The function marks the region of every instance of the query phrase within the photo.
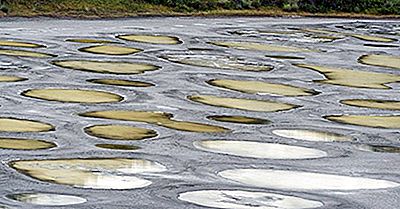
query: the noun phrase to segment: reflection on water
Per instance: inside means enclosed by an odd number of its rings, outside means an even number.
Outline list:
[[[68,195],[57,194],[47,193],[22,193],[18,194],[13,194],[7,195],[7,198],[15,200],[20,202],[32,204],[37,205],[58,206],[70,205],[81,204],[86,202],[88,201],[84,198],[76,196]]]
[[[80,172],[74,173],[76,172],[68,172],[72,177],[76,177],[72,179],[66,178],[59,181],[56,181],[56,183],[69,185],[82,188],[99,189],[131,189],[142,188],[151,185],[152,183],[151,181],[140,178],[133,176],[125,176],[105,174],[94,173]]]
[[[323,151],[315,149],[303,147],[286,145],[282,144],[267,143],[263,143],[250,141],[240,141],[218,140],[206,140],[202,141],[198,141],[194,142],[194,146],[199,149],[212,152],[232,155],[246,157],[258,158],[281,159],[298,159],[319,158],[327,156],[327,153]]]
[[[386,153],[400,153],[400,147],[392,146],[377,145],[367,144],[363,144],[361,145],[355,146],[359,149],[363,151],[375,152]]]
[[[350,190],[373,189],[379,189],[399,187],[400,184],[395,182],[384,180],[337,175],[307,172],[295,171],[279,170],[257,169],[233,169],[231,170],[226,170],[219,173],[221,177],[247,185],[251,186],[260,187],[271,189],[309,190]]]
[[[271,131],[274,134],[282,137],[295,139],[299,140],[314,141],[330,142],[337,141],[351,141],[352,139],[351,137],[338,134],[329,132],[319,131],[315,130],[297,129],[279,129]]]
[[[136,177],[130,175],[135,174],[157,172],[161,172],[166,171],[166,167],[158,163],[146,160],[137,159],[111,158],[109,159],[105,158],[93,159],[68,159],[46,160],[36,160],[14,161],[10,163],[11,167],[33,178],[44,181],[72,186],[80,188],[103,189],[130,189],[146,187],[152,183],[151,181]]]
[[[270,193],[235,190],[201,190],[197,191],[187,192],[179,194],[178,199],[198,205],[208,207],[230,209],[234,208],[237,209],[296,209],[317,208],[323,206],[322,202],[305,199],[299,197]]]

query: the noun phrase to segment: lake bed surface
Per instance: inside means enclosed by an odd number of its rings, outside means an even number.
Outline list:
[[[5,18],[0,20],[0,155],[0,208],[142,208],[199,208],[286,209],[293,208],[350,209],[398,209],[400,204],[400,65],[400,20],[378,20],[303,18],[255,18],[233,17],[226,18],[156,17],[101,20],[86,20],[35,18]]]

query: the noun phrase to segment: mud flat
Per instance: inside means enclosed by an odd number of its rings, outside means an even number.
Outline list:
[[[240,17],[220,18],[144,18],[96,20],[68,20],[41,18],[9,18],[0,20],[0,157],[2,161],[0,168],[0,208],[126,208],[157,209],[161,208],[294,209],[305,208],[336,209],[398,209],[400,204],[400,83],[399,58],[400,20],[323,19],[319,18],[244,18]]]

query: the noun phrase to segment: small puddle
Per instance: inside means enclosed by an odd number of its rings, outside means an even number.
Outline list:
[[[20,119],[14,118],[10,118],[0,117],[0,131],[3,132],[44,132],[51,131],[55,130],[55,127],[49,124],[37,121]]]
[[[273,130],[272,133],[281,137],[289,138],[299,140],[311,141],[332,142],[352,141],[351,137],[339,134],[328,132],[314,130],[296,129],[276,129],[278,130]]]
[[[400,110],[400,101],[386,100],[379,100],[361,99],[347,99],[349,100],[345,100],[339,101],[343,104],[349,105],[352,106],[370,108],[382,109],[395,110]]]
[[[83,43],[100,44],[117,44],[117,42],[105,40],[93,39],[66,39],[67,42]]]
[[[86,81],[99,84],[110,85],[118,86],[131,87],[151,87],[156,85],[151,83],[146,82],[129,80],[113,79],[91,79]]]
[[[179,121],[172,119],[173,115],[169,113],[159,112],[136,111],[120,110],[112,110],[110,111],[100,111],[90,112],[79,114],[80,116],[87,117],[99,118],[119,120],[128,121],[143,122],[158,125],[177,130],[195,132],[206,132],[211,133],[220,132],[224,132],[230,130],[223,127],[193,122]]]
[[[171,45],[180,44],[183,42],[177,37],[172,36],[152,35],[137,35],[134,34],[130,35],[120,35],[116,37],[123,40],[132,41],[145,43],[158,44],[162,44]]]
[[[138,150],[141,148],[138,146],[132,145],[116,144],[96,144],[95,146],[100,148],[114,150],[118,150],[133,151]]]
[[[46,193],[20,193],[18,194],[14,194],[6,195],[7,198],[20,202],[25,203],[36,205],[55,206],[61,206],[70,205],[81,204],[86,202],[88,201],[84,198],[76,196],[60,194]]]
[[[339,32],[327,30],[326,29],[310,28],[304,28],[300,29],[297,29],[302,31],[305,32],[311,33],[322,34],[340,34]]]
[[[400,184],[392,181],[368,178],[338,175],[318,173],[295,171],[265,169],[234,169],[230,170],[225,170],[219,173],[218,175],[224,178],[240,183],[251,186],[272,189],[304,190],[353,190],[376,189],[382,189],[398,187]]]
[[[313,90],[288,85],[256,81],[236,80],[220,79],[214,79],[207,82],[208,84],[219,87],[237,91],[245,93],[254,94],[266,94],[286,96],[306,96],[315,95],[318,93]]]
[[[386,153],[400,153],[400,147],[390,146],[377,145],[367,144],[364,144],[356,146],[359,150],[371,152]]]
[[[154,71],[159,69],[160,67],[149,64],[140,63],[120,62],[95,61],[95,60],[66,60],[62,61],[57,61],[53,62],[53,64],[60,67],[89,72],[99,73],[118,74],[124,75],[135,74],[140,74],[149,71]]]
[[[381,42],[393,42],[398,40],[390,38],[385,37],[373,36],[369,35],[355,34],[348,34],[352,37],[362,40],[366,41]]]
[[[128,55],[132,54],[143,51],[140,49],[129,47],[122,46],[108,45],[100,45],[98,46],[93,46],[82,48],[79,49],[79,51],[96,54],[113,55]]]
[[[398,45],[382,44],[377,44],[367,43],[363,45],[369,47],[385,48],[399,48],[400,46]]]
[[[260,39],[261,38],[269,40],[274,40],[282,42],[294,42],[311,43],[330,42],[343,38],[343,37],[321,34],[314,34],[304,33],[304,31],[298,31],[300,30],[292,31],[289,30],[285,31],[274,31],[252,30],[238,30],[236,31],[231,31],[228,33],[239,35],[246,37],[256,37]]]
[[[400,69],[400,56],[396,56],[379,54],[372,54],[370,55],[364,55],[362,56],[358,59],[360,63],[370,65],[383,67],[387,67],[396,69]]]
[[[14,82],[25,81],[29,79],[15,76],[10,76],[0,75],[0,82]]]
[[[269,124],[272,122],[270,121],[265,119],[248,117],[246,116],[242,116],[224,115],[214,115],[212,116],[207,116],[207,118],[213,120],[221,122],[238,123],[243,124],[247,124],[262,125]]]
[[[335,34],[348,36],[359,39],[364,41],[383,42],[393,42],[398,40],[390,38],[380,36],[376,36],[361,34],[342,33],[340,32],[330,31],[322,29],[314,29],[311,28],[307,29],[301,29],[302,31],[314,33],[327,34]]]
[[[121,96],[113,93],[92,90],[70,89],[34,89],[32,90],[28,90],[22,93],[21,95],[28,97],[45,100],[52,101],[64,102],[77,103],[100,103],[119,102],[125,99]]]
[[[0,46],[16,47],[31,48],[40,48],[45,47],[44,45],[36,44],[27,42],[13,41],[4,40],[0,40]]]
[[[190,65],[195,66],[212,68],[217,69],[231,70],[254,71],[258,72],[259,71],[269,71],[273,69],[273,66],[263,64],[259,62],[250,61],[237,57],[221,55],[203,54],[180,54],[176,55],[169,55],[163,56],[163,58],[176,63]]]
[[[243,157],[257,158],[278,159],[306,159],[326,157],[327,153],[323,151],[315,149],[303,147],[272,143],[264,143],[249,141],[239,141],[217,140],[205,140],[203,141],[197,141],[193,143],[196,148],[202,150],[216,153],[232,155]]]
[[[119,125],[97,125],[93,126],[87,127],[83,130],[89,135],[101,138],[115,140],[141,140],[158,136],[157,132],[153,130],[131,126]]]
[[[249,36],[250,35],[254,36],[255,35],[270,35],[274,36],[281,35],[292,35],[297,33],[297,31],[285,30],[260,30],[242,29],[238,29],[240,30],[228,31],[228,33],[235,35]]]
[[[342,123],[354,125],[364,126],[371,127],[382,128],[395,129],[399,129],[400,127],[400,116],[385,116],[363,115],[334,115],[332,116],[324,116],[326,119],[337,122]]]
[[[231,108],[243,110],[263,112],[273,112],[289,110],[299,107],[300,106],[289,104],[272,101],[261,100],[243,99],[238,98],[220,97],[208,95],[197,95],[195,96],[189,96],[188,99],[197,102],[208,105],[227,108]]]
[[[29,51],[20,50],[16,50],[0,49],[0,55],[16,56],[23,57],[43,58],[49,58],[56,57],[56,55],[49,54],[45,53]]]
[[[58,146],[54,143],[41,140],[27,139],[7,138],[0,138],[0,149],[4,149],[23,150],[33,150],[48,149],[53,148]]]
[[[269,58],[279,59],[283,59],[296,60],[301,60],[306,58],[304,57],[296,56],[280,55],[264,55]]]
[[[21,160],[10,162],[9,165],[18,171],[35,179],[47,182],[71,186],[79,188],[102,189],[129,189],[142,188],[150,185],[153,182],[137,177],[131,175],[134,174],[158,172],[162,172],[166,171],[166,167],[158,163],[141,159],[117,158],[90,158],[86,159],[61,159],[39,160]]]
[[[360,88],[383,89],[392,89],[384,84],[392,83],[400,81],[400,76],[392,74],[380,73],[363,71],[337,68],[311,65],[303,64],[293,64],[298,67],[299,67],[313,70],[323,74],[326,78],[326,80],[319,80],[315,82],[337,85]]]
[[[197,191],[186,192],[179,194],[178,199],[187,202],[198,205],[213,208],[234,209],[300,209],[315,208],[322,207],[324,203],[317,201],[305,199],[299,197],[284,195],[272,193],[258,192],[237,190],[201,190]]]
[[[203,133],[212,133],[225,132],[229,130],[229,129],[223,127],[206,124],[193,122],[181,121],[170,120],[166,121],[163,121],[158,124],[160,125],[169,128],[182,131],[198,132]]]
[[[245,50],[255,50],[264,51],[285,52],[308,52],[313,51],[308,49],[288,46],[276,45],[268,44],[253,42],[211,42],[211,44],[218,46],[231,48]]]
[[[315,35],[310,35],[309,37],[319,40],[321,41],[319,42],[325,42],[323,43],[330,42],[331,42],[345,38],[343,36],[339,36],[327,35],[317,35],[313,34]]]

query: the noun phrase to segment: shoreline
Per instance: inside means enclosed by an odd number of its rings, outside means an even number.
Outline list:
[[[296,12],[273,11],[255,10],[214,10],[216,11],[186,13],[176,12],[154,13],[150,12],[146,13],[119,13],[115,15],[111,13],[105,14],[93,14],[69,13],[42,13],[22,15],[13,14],[9,15],[3,14],[0,13],[0,19],[19,18],[39,18],[44,17],[44,18],[67,19],[80,19],[84,20],[113,19],[138,18],[167,17],[199,17],[208,18],[241,17],[266,17],[289,18],[326,18],[355,19],[366,19],[385,20],[389,19],[396,20],[400,20],[400,15],[377,15],[353,13],[318,13]]]

